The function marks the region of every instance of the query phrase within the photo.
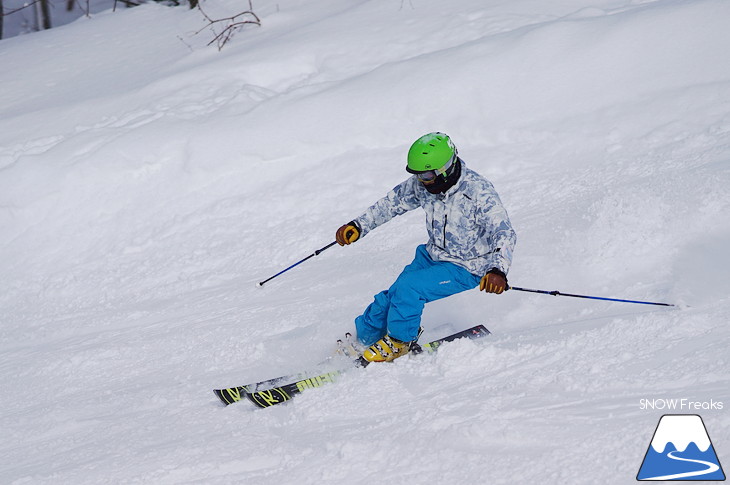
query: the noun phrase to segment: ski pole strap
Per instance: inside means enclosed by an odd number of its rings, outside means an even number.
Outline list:
[[[322,248],[315,251],[311,254],[276,274],[268,278],[263,281],[258,283],[258,286],[262,286],[269,281],[277,277],[295,267],[313,257],[318,255],[327,249],[331,247],[337,243],[334,241],[327,245]]]
[[[630,303],[663,306],[677,306],[673,304],[654,302],[632,300],[611,298],[565,293],[560,292],[555,290],[551,291],[534,289],[522,288],[521,287],[509,286],[508,289],[513,290],[556,296],[563,296],[589,299],[609,301]]]

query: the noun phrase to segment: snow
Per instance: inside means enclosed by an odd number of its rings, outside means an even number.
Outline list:
[[[384,479],[417,483],[633,483],[661,414],[701,414],[721,463],[730,461],[730,377],[728,373],[730,225],[730,65],[728,61],[730,3],[720,0],[581,0],[442,3],[430,0],[394,2],[284,0],[253,5],[263,25],[247,27],[219,52],[198,11],[154,5],[100,13],[51,30],[0,40],[0,232],[0,430],[0,483],[343,483],[362,484]],[[324,358],[375,293],[388,286],[426,236],[418,210],[396,219],[350,247],[330,249],[258,289],[255,284],[333,241],[335,231],[405,178],[405,152],[416,137],[435,130],[449,133],[468,165],[494,182],[519,236],[509,283],[522,287],[678,304],[668,308],[509,292],[499,296],[471,291],[428,305],[423,320],[427,340],[483,322],[493,333],[486,341],[447,343],[438,353],[348,373],[337,384],[306,392],[289,404],[261,411],[243,402],[223,408],[210,391],[310,368]],[[642,399],[674,399],[725,404],[708,410],[641,408]],[[213,18],[240,12],[240,2],[221,0],[205,7]]]

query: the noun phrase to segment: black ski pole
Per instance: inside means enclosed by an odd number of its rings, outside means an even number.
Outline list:
[[[307,260],[313,257],[318,255],[327,249],[331,247],[338,242],[334,241],[333,242],[320,249],[317,250],[313,253],[283,270],[276,274],[256,284],[258,287],[262,287],[266,283],[271,280],[286,272]]]
[[[531,289],[509,286],[508,289],[543,294],[557,296],[564,296],[608,301],[621,302],[640,304],[664,306],[677,306],[673,304],[653,302],[631,300],[610,298],[575,294],[563,293],[556,291],[551,291]]]

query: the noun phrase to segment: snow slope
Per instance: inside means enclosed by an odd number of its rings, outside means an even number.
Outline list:
[[[429,0],[394,2],[285,0],[255,7],[263,26],[247,28],[220,52],[206,45],[212,37],[198,12],[153,5],[96,15],[53,30],[0,40],[0,176],[0,430],[0,483],[56,483],[367,483],[387,477],[413,483],[633,483],[659,417],[666,412],[701,413],[721,463],[730,463],[730,378],[728,374],[730,202],[730,65],[727,61],[729,4],[723,0],[463,1],[451,6]],[[485,342],[455,341],[437,354],[349,373],[340,383],[304,394],[288,405],[259,411],[244,403],[222,408],[210,390],[308,368],[325,357],[375,293],[388,286],[426,236],[421,212],[401,216],[349,248],[333,248],[258,290],[254,284],[332,241],[335,230],[405,178],[405,152],[415,138],[434,129],[450,133],[465,160],[495,183],[520,238],[509,280],[515,286],[682,304],[674,309],[508,292],[500,297],[471,291],[428,305],[423,318],[427,339],[483,322],[494,334]],[[642,398],[724,403],[723,409],[641,409]],[[205,8],[214,17],[238,13],[240,2],[224,0]]]

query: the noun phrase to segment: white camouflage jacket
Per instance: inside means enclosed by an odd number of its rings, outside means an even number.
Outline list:
[[[444,194],[430,194],[414,175],[395,187],[384,197],[374,204],[354,221],[361,227],[361,237],[394,217],[421,206],[425,210],[428,235],[427,251],[433,260],[450,262],[459,265],[478,277],[495,268],[507,274],[511,263],[513,250],[516,243],[516,236],[507,214],[491,182],[469,169],[462,160],[460,180]]]

